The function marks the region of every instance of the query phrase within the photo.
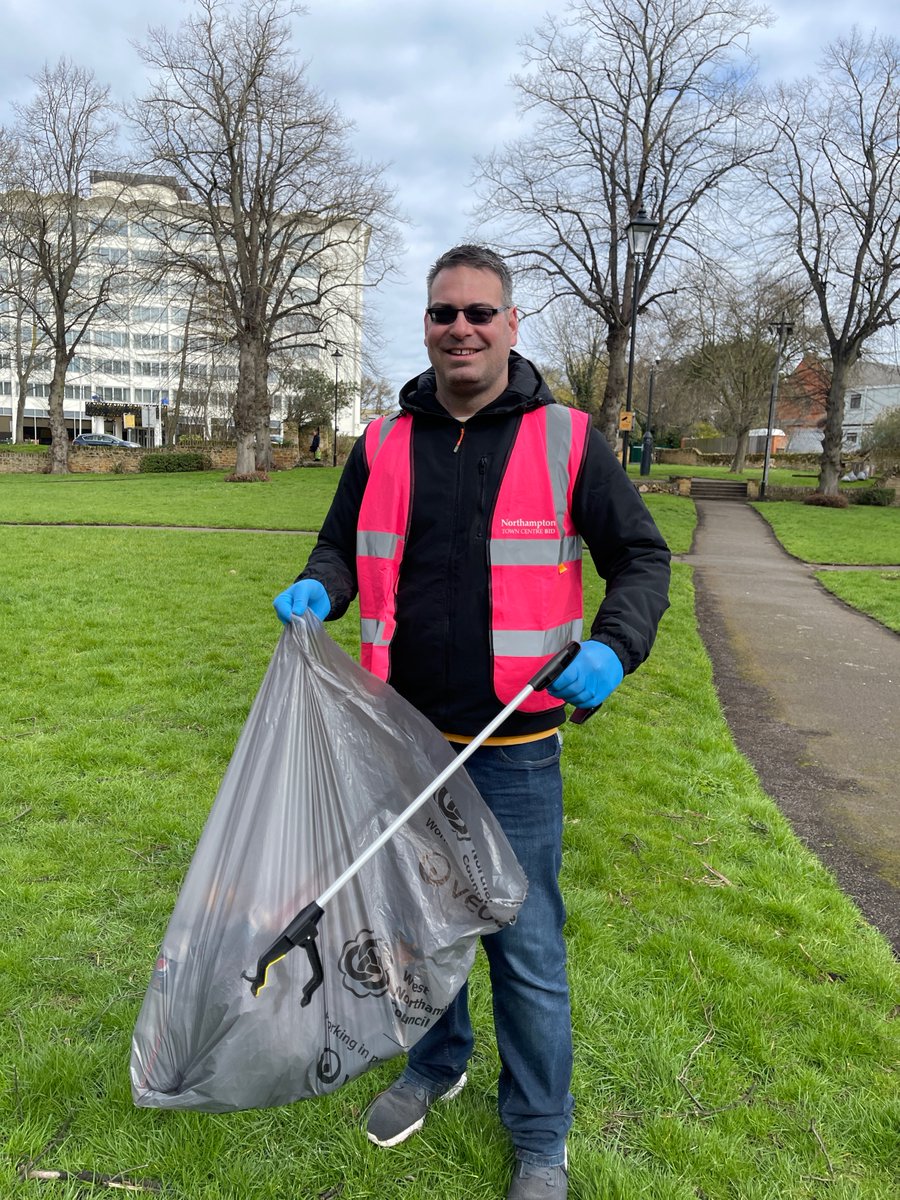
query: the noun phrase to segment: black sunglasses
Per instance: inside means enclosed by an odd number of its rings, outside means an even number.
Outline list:
[[[494,307],[484,304],[475,304],[459,308],[446,304],[441,304],[425,308],[426,313],[435,324],[451,326],[456,320],[458,315],[461,311],[469,325],[486,325],[491,323],[495,315],[509,310],[511,306]]]

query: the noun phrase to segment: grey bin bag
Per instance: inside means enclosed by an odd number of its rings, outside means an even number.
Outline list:
[[[321,623],[310,614],[285,628],[235,749],[176,903],[134,1031],[131,1061],[132,1093],[137,1106],[218,1112],[279,1105],[333,1091],[372,1066],[410,1049],[445,1010],[468,976],[478,938],[512,923],[524,899],[527,882],[499,826],[462,768],[403,825],[323,907],[317,941],[325,980],[302,1008],[301,994],[310,977],[310,961],[301,946],[273,963],[257,996],[248,982],[260,956],[298,912],[320,895],[455,757],[439,732],[389,686],[360,667],[327,636]]]

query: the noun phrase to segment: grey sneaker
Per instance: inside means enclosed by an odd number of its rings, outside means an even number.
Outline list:
[[[388,1089],[377,1096],[369,1107],[366,1122],[367,1138],[377,1145],[387,1148],[400,1144],[422,1127],[428,1111],[437,1100],[449,1100],[459,1094],[468,1078],[464,1072],[456,1081],[444,1090],[434,1093],[405,1080],[401,1077]]]
[[[521,1160],[517,1160],[514,1174],[506,1200],[565,1200],[568,1192],[567,1163],[561,1166],[548,1167],[535,1165]]]

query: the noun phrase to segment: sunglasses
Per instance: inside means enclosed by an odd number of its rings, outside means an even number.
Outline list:
[[[433,323],[448,326],[453,325],[461,311],[467,323],[474,326],[490,324],[496,314],[508,311],[511,306],[494,307],[484,304],[474,304],[459,308],[446,304],[440,304],[425,308],[426,313]]]

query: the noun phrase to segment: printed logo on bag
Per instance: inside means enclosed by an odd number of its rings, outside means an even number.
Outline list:
[[[433,887],[437,887],[447,882],[451,872],[450,862],[444,855],[438,852],[426,852],[419,861],[419,872],[423,882]]]
[[[387,990],[389,983],[389,977],[379,950],[378,944],[371,930],[363,928],[355,938],[345,943],[339,958],[339,968],[343,975],[343,986],[358,998],[375,997],[383,995]]]
[[[438,805],[459,840],[472,840],[467,826],[452,796],[446,788],[442,787],[436,795]]]
[[[333,1050],[327,1047],[322,1052],[317,1062],[316,1073],[318,1080],[326,1085],[331,1085],[339,1078],[342,1066],[340,1056]]]

